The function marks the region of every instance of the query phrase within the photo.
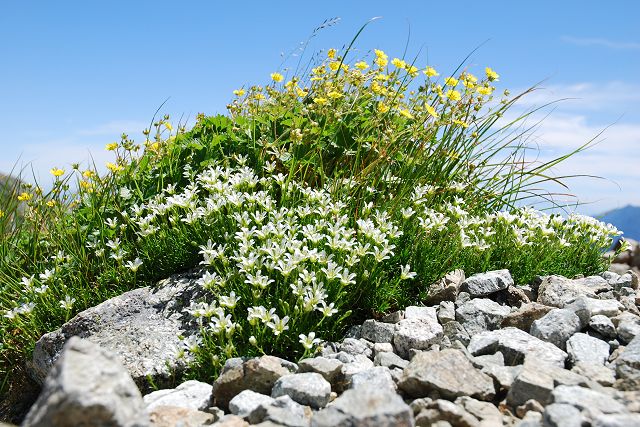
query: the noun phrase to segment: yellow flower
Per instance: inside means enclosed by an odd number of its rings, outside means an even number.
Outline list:
[[[20,201],[27,201],[31,200],[32,196],[31,194],[24,192],[19,195],[18,195],[17,199]]]
[[[430,78],[430,77],[439,76],[439,74],[433,67],[429,66],[422,72],[426,75],[426,76]]]
[[[325,73],[326,73],[326,69],[324,65],[322,65],[312,69],[312,73],[316,75],[321,75]]]
[[[447,77],[445,80],[445,85],[452,86],[450,87],[454,87],[458,84],[458,80],[456,78],[452,77]]]
[[[458,91],[454,90],[449,90],[445,93],[445,97],[453,101],[458,101],[461,99],[461,95]]]
[[[276,72],[270,74],[271,79],[275,82],[281,82],[284,78],[285,77],[281,74]]]
[[[453,120],[453,123],[463,127],[464,128],[468,128],[469,124],[466,123],[466,122],[459,120],[455,119],[457,120]]]
[[[305,97],[308,93],[308,91],[304,91],[303,89],[297,88],[296,87],[296,92],[299,97]]]
[[[172,127],[171,123],[168,122],[164,122],[164,125],[167,130],[172,131],[173,128]]]
[[[108,162],[107,161],[106,166],[111,172],[117,172],[123,169],[124,168],[120,165],[119,165],[112,163]]]
[[[373,81],[370,87],[373,92],[377,94],[383,94],[383,95],[387,93],[387,89],[375,81]]]
[[[327,55],[328,58],[333,59],[335,58],[337,52],[336,49],[332,48],[328,50]]]
[[[387,56],[382,50],[374,49],[374,52],[377,58],[387,58]]]
[[[490,81],[497,81],[499,77],[499,75],[493,70],[489,67],[486,67],[485,70],[487,77]]]
[[[378,57],[375,61],[376,64],[381,68],[383,68],[387,66],[388,64],[388,59],[385,57]]]
[[[59,177],[61,176],[66,172],[62,169],[56,168],[52,168],[50,171],[50,173],[55,177]]]
[[[370,67],[369,66],[365,61],[361,61],[354,64],[354,66],[360,70],[365,70]]]
[[[478,79],[474,75],[469,73],[465,73],[462,78],[462,82],[464,86],[469,88],[473,88],[477,82]]]
[[[238,97],[242,97],[245,93],[245,90],[243,89],[237,89],[239,90],[234,90],[233,93],[235,95]]]
[[[391,62],[395,67],[403,69],[406,68],[406,64],[407,65],[405,61],[398,58],[394,58]]]
[[[334,90],[335,91],[332,91],[327,94],[329,98],[333,99],[337,99],[342,97],[345,95],[339,92]]]
[[[89,182],[82,180],[84,181],[80,181],[80,185],[81,187],[89,192],[92,192],[93,190],[93,184]]]
[[[438,119],[439,117],[434,107],[430,105],[426,105],[425,108],[428,114],[429,114],[435,118]]]
[[[0,211],[0,219],[4,217],[5,216],[5,212],[1,210]]]
[[[260,101],[258,100],[262,100],[266,99],[265,95],[261,93],[257,93],[254,95],[254,99]]]
[[[407,118],[412,119],[415,117],[410,113],[408,109],[401,109],[399,112],[399,113]]]
[[[88,178],[86,179],[93,177],[95,174],[95,172],[91,170],[84,170],[82,174],[84,178]]]
[[[118,145],[117,141],[112,143],[106,144],[105,149],[105,150],[109,151],[113,151],[117,149]]]
[[[341,64],[337,61],[334,61],[329,63],[329,68],[333,71],[337,71],[339,69],[340,65]]]
[[[323,97],[317,97],[313,100],[316,104],[320,105],[324,105],[329,101],[325,98]]]
[[[55,201],[51,200],[50,200],[46,202],[46,205],[49,207],[54,207],[55,205]]]
[[[389,80],[390,76],[383,73],[378,73],[380,74],[376,74],[374,78],[376,80],[385,81]]]
[[[414,77],[417,76],[419,69],[415,66],[411,65],[407,70],[407,71],[410,75]]]
[[[485,95],[491,95],[493,91],[494,90],[490,87],[482,86],[484,87],[479,87],[475,90],[480,94]]]
[[[159,142],[155,142],[151,144],[150,143],[149,148],[153,151],[158,151],[160,148],[160,144]]]
[[[389,106],[388,106],[382,102],[378,102],[377,106],[377,110],[378,112],[383,114],[389,111]]]

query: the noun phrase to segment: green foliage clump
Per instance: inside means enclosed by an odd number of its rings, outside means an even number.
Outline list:
[[[569,155],[545,164],[525,167],[523,136],[513,127],[527,115],[500,126],[500,118],[523,94],[511,98],[506,90],[495,100],[497,73],[488,67],[480,79],[467,70],[441,80],[433,67],[421,68],[376,50],[371,60],[349,63],[333,49],[323,62],[314,66],[308,75],[286,77],[273,72],[271,85],[237,90],[227,116],[199,117],[193,129],[174,129],[166,116],[144,132],[146,139],[140,146],[123,134],[121,142],[106,145],[116,156],[103,177],[95,169],[51,170],[56,182],[47,195],[36,186],[17,195],[9,208],[24,214],[20,225],[7,228],[0,242],[0,364],[5,378],[28,357],[37,339],[81,311],[119,293],[195,267],[202,269],[198,285],[207,291],[205,299],[194,301],[185,314],[198,326],[198,334],[185,338],[182,353],[195,355],[195,370],[211,375],[226,357],[265,352],[299,357],[315,351],[321,340],[337,338],[350,322],[424,300],[430,284],[452,269],[463,268],[467,274],[508,267],[519,284],[527,283],[538,274],[591,274],[607,269],[602,254],[618,231],[588,217],[548,215],[517,205],[535,194],[548,169]]]

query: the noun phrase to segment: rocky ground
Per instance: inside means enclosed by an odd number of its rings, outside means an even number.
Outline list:
[[[112,426],[338,426],[640,426],[640,324],[638,276],[631,272],[572,279],[555,276],[544,277],[529,287],[515,287],[508,271],[500,270],[465,278],[463,271],[452,272],[435,285],[426,306],[414,306],[353,328],[341,343],[326,343],[321,354],[297,363],[272,356],[230,359],[213,385],[190,380],[174,388],[145,393],[145,377],[160,383],[169,372],[181,369],[181,361],[171,359],[178,329],[188,335],[190,325],[181,323],[179,312],[197,292],[192,275],[177,276],[162,283],[158,289],[139,288],[84,312],[59,329],[39,340],[30,369],[34,378],[43,383],[43,390],[24,421],[25,426],[107,425]]]
[[[626,239],[630,245],[630,249],[623,251],[614,258],[610,270],[622,274],[631,269],[637,274],[640,274],[640,243],[632,239]]]

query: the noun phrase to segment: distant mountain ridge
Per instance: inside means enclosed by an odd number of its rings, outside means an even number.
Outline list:
[[[627,206],[610,211],[597,217],[601,221],[612,224],[620,230],[624,232],[623,237],[629,238],[640,241],[640,206],[627,205]]]

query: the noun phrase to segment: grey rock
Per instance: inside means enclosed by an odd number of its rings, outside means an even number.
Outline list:
[[[599,276],[595,276],[579,279],[568,279],[561,276],[548,276],[543,278],[538,290],[538,295],[537,302],[553,307],[562,308],[577,298],[581,296],[596,298],[598,293],[608,291],[612,289],[605,279]]]
[[[523,305],[531,302],[531,298],[528,296],[532,293],[526,291],[520,287],[514,286],[510,286],[506,289],[505,289],[499,293],[500,297],[499,302],[503,301],[509,306],[517,308]]]
[[[353,426],[410,427],[415,426],[412,410],[395,392],[385,389],[376,389],[364,388],[355,390],[353,389],[347,390],[328,407],[315,413],[310,423],[312,427],[344,427]]]
[[[533,301],[522,305],[518,309],[507,314],[502,321],[501,326],[504,327],[515,327],[528,333],[534,321],[539,319],[548,313],[553,308]]]
[[[203,291],[196,281],[201,275],[191,272],[185,274],[177,275],[162,281],[155,287],[144,287],[127,292],[80,313],[57,330],[43,335],[36,343],[29,369],[30,374],[36,382],[42,383],[50,368],[57,358],[66,341],[73,336],[84,338],[117,355],[138,386],[147,386],[147,378],[151,378],[156,386],[168,383],[169,376],[184,371],[189,358],[180,359],[177,355],[177,350],[183,345],[177,336],[188,336],[197,332],[197,325],[185,322],[183,310],[192,301],[200,296]]]
[[[530,399],[534,399],[544,405],[550,402],[551,397],[551,393],[555,386],[551,373],[543,369],[539,369],[539,367],[535,360],[528,358],[523,365],[522,369],[513,382],[507,395],[507,403],[513,407],[521,406]]]
[[[216,427],[248,427],[249,424],[240,417],[232,414],[227,414],[222,417],[219,421],[212,424]],[[175,426],[172,423],[171,426]]]
[[[72,336],[66,343],[56,362],[50,371],[44,383],[42,392],[28,413],[22,425],[26,427],[43,426],[56,426],[99,425],[141,427],[150,425],[142,397],[133,380],[114,354],[87,340]]]
[[[574,313],[579,318],[580,322],[580,329],[583,329],[588,326],[590,320],[593,314],[591,310],[591,306],[589,303],[589,298],[581,296],[575,299],[565,306],[564,308]]]
[[[514,282],[508,270],[496,270],[474,275],[466,279],[461,285],[461,291],[468,292],[473,297],[479,297],[486,296],[507,288],[509,286],[513,286]]]
[[[353,325],[347,330],[345,334],[345,338],[356,339],[356,340],[361,338],[361,325]]]
[[[271,403],[265,403],[261,404],[247,416],[250,424],[256,424],[266,422],[270,422],[279,425],[289,427],[308,427],[310,423],[310,418],[312,413],[309,407],[303,406],[291,399],[287,394],[274,399]]]
[[[623,390],[635,390],[640,389],[640,335],[638,335],[627,345],[616,360],[615,363],[617,376],[619,380],[616,384],[616,388]]]
[[[350,388],[355,389],[366,387],[381,389],[379,388],[387,388],[391,390],[396,390],[396,385],[390,372],[389,368],[381,366],[377,366],[357,373],[352,376]]]
[[[439,422],[447,422],[449,425],[459,427],[476,427],[480,426],[480,421],[474,416],[468,412],[462,407],[452,402],[446,400],[438,399],[426,405],[426,407],[419,412],[416,417],[416,426],[423,426],[427,427],[435,425]]]
[[[194,380],[190,380],[181,384],[174,389],[168,389],[158,390],[148,394],[143,397],[144,402],[148,411],[158,406],[172,406],[203,411],[208,408],[212,392],[212,386],[206,383]]]
[[[383,317],[382,321],[386,323],[396,323],[403,319],[404,319],[404,311],[400,310],[388,314]]]
[[[604,365],[609,356],[609,344],[606,342],[583,333],[576,333],[568,339],[566,343],[567,352],[572,363],[585,362],[595,364]]]
[[[626,317],[618,323],[617,330],[617,335],[621,342],[626,344],[632,341],[636,336],[640,335],[640,321],[635,319],[630,319]]]
[[[582,417],[580,411],[570,404],[558,403],[554,403],[546,407],[543,414],[543,426],[556,427],[582,427]]]
[[[362,338],[363,338],[374,343],[391,343],[392,341],[395,330],[395,325],[390,323],[378,322],[372,319],[369,319],[364,322],[362,326],[361,333]]]
[[[603,337],[611,339],[616,337],[616,330],[614,325],[610,318],[606,316],[602,315],[596,315],[592,316],[589,322],[589,327],[594,331],[602,335]]]
[[[510,327],[508,328],[483,332],[472,337],[468,347],[469,352],[474,355],[490,354],[500,351],[504,356],[505,364],[510,366],[522,364],[524,362],[525,356],[529,354],[556,366],[564,367],[567,354],[554,345],[536,338],[517,328]]]
[[[437,311],[435,307],[414,306],[410,306],[405,309],[405,319],[422,319],[427,320],[431,322],[437,321]]]
[[[404,369],[410,362],[393,353],[389,352],[380,352],[375,356],[374,361],[374,365],[378,366],[382,366],[390,368],[396,368]]]
[[[551,392],[553,403],[562,403],[569,404],[582,411],[586,411],[589,415],[593,416],[602,413],[606,414],[617,413],[629,413],[624,405],[605,393],[590,389],[578,386],[574,386],[560,385]]]
[[[445,277],[430,286],[428,295],[426,301],[429,304],[433,305],[438,304],[444,301],[454,301],[458,294],[461,283],[465,280],[465,275],[463,270],[456,270],[445,275]]]
[[[353,356],[358,355],[364,355],[370,358],[373,356],[372,345],[367,341],[363,339],[345,338],[340,345],[340,350]]]
[[[586,362],[578,362],[572,367],[571,371],[582,376],[592,380],[603,386],[612,386],[615,382],[615,374],[613,369],[599,364],[594,364]]]
[[[471,300],[472,299],[471,295],[467,292],[460,292],[454,303],[456,307],[457,307]]]
[[[286,395],[292,398],[294,401],[303,405],[307,405],[317,409],[326,406],[329,401],[331,390],[331,385],[319,373],[299,373],[301,374],[286,375],[279,378],[275,383],[272,390],[271,396],[275,398]]]
[[[610,317],[618,315],[621,311],[623,307],[621,303],[614,299],[607,299],[585,298],[592,315],[604,315]]]
[[[343,382],[337,386],[338,390],[340,390],[349,386],[351,382],[353,376],[358,373],[374,367],[374,363],[370,359],[363,355],[358,355],[353,362],[349,363],[345,363],[342,368],[342,372]]]
[[[406,393],[414,397],[425,397],[434,392],[444,398],[454,398],[467,395],[482,400],[490,400],[495,394],[493,382],[490,377],[476,369],[462,351],[453,349],[448,349],[438,352],[424,352],[415,356],[404,371],[399,386]]]
[[[530,333],[532,336],[551,343],[564,351],[566,342],[572,335],[580,330],[580,320],[578,316],[570,310],[564,309],[553,309],[543,317],[533,322]]]
[[[471,361],[473,365],[480,369],[488,365],[504,366],[504,357],[501,352],[497,352],[493,354],[482,355],[478,356],[472,356],[473,358]]]
[[[382,353],[392,353],[394,350],[393,345],[389,342],[387,343],[375,343],[373,348],[374,358],[377,354]]]
[[[316,357],[314,358],[304,359],[299,362],[299,372],[303,373],[308,372],[313,372],[318,373],[334,387],[342,380],[342,374],[343,362],[336,359],[330,359],[322,357]]]
[[[518,417],[523,418],[528,412],[533,411],[538,412],[542,414],[544,411],[544,407],[541,403],[534,399],[528,399],[525,403],[521,405],[516,408],[515,412]]]
[[[261,405],[264,404],[269,405],[275,400],[270,396],[255,392],[251,390],[245,390],[234,396],[229,403],[229,409],[231,413],[240,417],[245,418],[249,417],[251,413]]]
[[[598,416],[593,420],[592,425],[594,427],[635,427],[640,426],[640,414],[603,414]]]
[[[433,344],[439,343],[443,335],[443,328],[437,321],[435,310],[433,308],[433,317],[421,318],[407,318],[397,323],[396,330],[393,339],[393,345],[399,355],[404,358],[409,358],[409,349],[422,350],[428,349]]]
[[[183,407],[159,405],[149,411],[149,418],[153,427],[172,427],[178,425],[182,427],[200,427],[204,425],[210,425],[217,420],[216,415],[198,410]]]
[[[437,313],[438,321],[443,325],[447,323],[455,320],[455,305],[453,301],[442,301],[439,305],[438,311]]]
[[[517,427],[542,427],[542,414],[534,411],[530,411],[525,414],[525,417],[514,425]]]
[[[231,399],[244,390],[251,390],[261,394],[270,395],[273,385],[279,377],[296,372],[298,369],[297,365],[276,357],[267,355],[259,358],[253,358],[248,360],[237,358],[227,360],[220,375],[213,384],[212,395],[212,404],[224,409],[226,409]]]
[[[465,346],[469,344],[470,340],[469,334],[465,328],[457,321],[452,321],[444,324],[443,328],[444,338],[448,339],[451,343],[455,343],[457,341],[461,342]]]
[[[502,306],[495,302],[489,299],[473,299],[456,308],[456,320],[462,324],[467,332],[471,335],[488,330],[493,330],[499,327],[502,321],[510,312],[510,308],[506,306]]]
[[[488,365],[482,368],[482,372],[490,376],[499,387],[503,390],[509,390],[516,378],[522,370],[522,365],[514,366],[506,366]]]
[[[494,425],[500,426],[502,423],[502,415],[496,406],[490,403],[477,400],[467,396],[463,396],[456,399],[454,403],[455,403],[463,408],[469,413],[475,417],[481,422],[480,426],[488,427]]]
[[[640,301],[640,295],[634,295],[622,296],[619,297],[619,301],[622,307],[621,309],[634,314],[640,315],[640,310],[638,307],[638,301]]]

